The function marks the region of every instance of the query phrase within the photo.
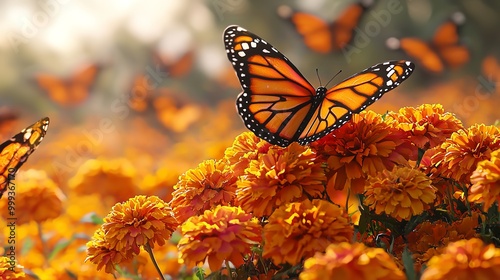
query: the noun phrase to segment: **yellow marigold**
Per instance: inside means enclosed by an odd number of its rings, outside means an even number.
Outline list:
[[[237,267],[243,264],[245,255],[251,254],[251,245],[261,244],[261,227],[257,219],[246,213],[240,207],[218,206],[214,209],[205,211],[202,215],[192,217],[182,224],[181,231],[183,236],[178,244],[179,254],[179,261],[185,264],[189,267],[193,267],[199,263],[207,260],[211,271],[219,270],[225,260],[229,261]]]
[[[243,174],[245,169],[248,167],[250,161],[256,159],[260,153],[267,153],[268,150],[272,145],[258,137],[254,133],[250,132],[244,132],[236,137],[231,147],[227,148],[224,153],[224,157],[232,168],[235,173],[235,176],[239,176]]]
[[[209,210],[218,205],[229,205],[233,202],[236,188],[236,183],[237,179],[229,166],[224,161],[206,160],[198,165],[196,169],[189,170],[179,177],[179,181],[174,187],[173,198],[170,204],[178,221],[182,223],[190,217],[202,214],[205,210]]]
[[[76,195],[84,195],[98,193],[102,196],[105,202],[110,201],[106,204],[110,206],[117,202],[124,201],[135,195],[137,186],[135,181],[136,171],[131,162],[124,158],[107,160],[105,159],[92,159],[88,160],[81,165],[77,172],[68,182],[69,187],[74,191]]]
[[[436,197],[436,188],[432,186],[431,181],[423,172],[409,167],[401,167],[397,166],[391,171],[385,170],[375,176],[369,176],[365,190],[365,204],[367,205],[378,214],[384,213],[400,221],[407,220],[413,216],[421,214],[424,210],[428,209],[434,201]]]
[[[354,115],[350,121],[340,128],[336,130],[319,140],[311,144],[313,148],[317,153],[325,158],[329,169],[329,175],[327,189],[334,189],[341,190],[348,187],[354,193],[362,193],[364,188],[367,175],[375,175],[376,173],[386,169],[391,169],[396,164],[405,164],[413,150],[410,143],[407,139],[408,133],[393,127],[384,122],[381,116],[371,111],[363,111],[358,115]]]
[[[343,242],[338,244],[332,244],[327,247],[325,253],[318,252],[315,256],[305,260],[303,272],[300,274],[299,279],[304,280],[341,279],[387,280],[386,279],[402,280],[406,279],[405,275],[398,267],[389,254],[380,248],[370,248],[361,243],[349,244],[351,243]]]
[[[473,185],[470,188],[468,199],[471,202],[483,203],[483,210],[487,211],[496,201],[500,210],[500,149],[499,149],[491,153],[491,159],[479,162],[477,168],[471,176],[470,180]]]
[[[399,112],[389,112],[386,117],[386,122],[391,122],[395,120],[398,128],[410,133],[409,136],[410,141],[418,147],[424,149],[432,148],[439,145],[443,142],[453,133],[463,128],[462,122],[451,113],[445,112],[441,104],[424,104],[416,108],[410,107],[405,107],[400,109]]]
[[[10,280],[23,279],[31,279],[31,277],[27,278],[24,271],[24,267],[18,264],[17,264],[15,260],[11,260],[9,257],[5,256],[0,256],[0,279]]]
[[[500,128],[493,126],[487,126],[483,124],[476,124],[467,129],[460,130],[452,134],[451,137],[442,143],[435,155],[431,159],[434,166],[438,166],[436,175],[453,179],[463,184],[469,184],[472,172],[476,169],[478,162],[491,158],[491,152],[500,148]]]
[[[47,175],[44,171],[31,169],[26,171],[20,171],[11,183],[11,187],[15,185],[15,211],[7,211],[8,200],[4,199],[0,200],[0,209],[5,209],[5,211],[1,211],[1,215],[5,218],[16,218],[16,224],[19,225],[35,221],[39,223],[59,217],[64,211],[64,202],[66,198],[62,192],[52,180]]]
[[[500,279],[500,249],[491,244],[487,245],[481,240],[477,238],[467,240],[462,240],[449,244],[443,253],[430,259],[424,272],[421,278],[422,280],[447,279],[465,280],[474,279],[493,280]]]
[[[322,197],[325,188],[324,183],[326,179],[321,163],[316,161],[316,155],[312,150],[297,143],[293,143],[285,148],[273,146],[269,149],[267,153],[259,155],[258,159],[251,160],[249,166],[245,171],[245,175],[241,176],[237,183],[236,198],[236,205],[241,206],[246,212],[250,212],[259,217],[270,215],[276,207],[290,202],[302,200],[311,197],[315,198]]]
[[[176,230],[178,223],[174,217],[171,209],[168,205],[156,196],[147,197],[145,196],[136,196],[123,203],[116,204],[105,218],[102,227],[107,241],[112,249],[122,252],[132,251],[135,254],[139,254],[141,246],[149,245],[153,249],[156,242],[161,246],[165,244],[165,241],[169,239],[172,233]]]
[[[92,239],[86,244],[87,250],[87,256],[85,262],[89,261],[97,265],[97,269],[98,271],[105,267],[105,272],[109,273],[113,273],[115,270],[115,265],[123,263],[128,262],[132,259],[133,255],[131,251],[119,251],[115,249],[111,245],[107,240],[106,235],[103,229],[99,228],[98,230],[94,232]]]
[[[286,204],[277,209],[269,218],[269,222],[264,227],[264,241],[263,258],[271,258],[276,265],[287,262],[293,265],[297,264],[304,258],[312,257],[317,252],[323,252],[330,243],[349,242],[353,237],[353,227],[350,223],[348,215],[344,212],[342,208],[325,200],[316,199]]]

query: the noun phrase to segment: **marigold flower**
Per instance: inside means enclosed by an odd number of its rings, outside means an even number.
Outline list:
[[[287,262],[293,265],[297,264],[304,258],[312,257],[317,252],[323,252],[330,243],[349,242],[353,236],[353,227],[350,223],[348,215],[344,212],[342,208],[325,200],[305,200],[301,202],[290,203],[282,206],[275,210],[273,214],[269,217],[269,222],[264,227],[264,241],[263,258],[271,258],[276,265]]]
[[[451,113],[445,112],[441,104],[424,104],[416,108],[410,107],[405,107],[400,109],[399,112],[389,112],[386,117],[386,122],[396,121],[396,126],[404,131],[409,132],[409,140],[419,148],[425,149],[432,148],[439,145],[443,142],[453,133],[463,128],[462,122]]]
[[[148,197],[144,196],[136,196],[123,203],[116,204],[108,215],[104,219],[104,223],[102,226],[107,241],[112,249],[122,252],[130,251],[137,255],[140,251],[140,246],[148,245],[153,249],[156,242],[160,246],[164,245],[178,225],[168,204],[155,196]]]
[[[297,143],[293,143],[285,148],[274,146],[269,149],[267,153],[259,155],[258,159],[251,160],[249,166],[245,171],[245,175],[241,176],[237,183],[236,198],[235,204],[242,207],[246,212],[251,212],[258,217],[267,216],[271,214],[275,208],[283,204],[304,199],[310,197],[317,198],[322,196],[325,188],[324,183],[326,179],[321,163],[316,161],[316,155],[312,150]]]
[[[196,169],[189,170],[179,177],[179,181],[174,187],[173,198],[170,202],[177,220],[182,223],[190,217],[201,214],[206,210],[211,209],[217,205],[229,205],[233,202],[236,188],[236,183],[237,179],[229,166],[224,161],[206,160],[198,165]]]
[[[469,184],[472,172],[476,169],[478,162],[489,159],[491,152],[500,148],[500,128],[493,126],[487,126],[483,124],[476,124],[467,129],[460,130],[452,134],[450,138],[443,142],[436,153],[431,159],[434,166],[437,166],[437,175],[444,177],[451,178],[463,184]]]
[[[245,169],[248,167],[250,161],[257,159],[258,155],[262,153],[266,153],[272,145],[258,137],[254,133],[250,132],[244,132],[236,137],[231,147],[227,148],[224,153],[224,157],[232,168],[235,173],[235,176],[239,176],[243,174]]]
[[[245,255],[251,254],[251,246],[261,243],[261,227],[257,219],[246,213],[240,207],[218,206],[214,209],[205,211],[202,215],[194,216],[190,218],[182,224],[181,231],[183,236],[178,244],[179,254],[179,261],[186,264],[188,267],[192,267],[203,261],[207,260],[211,271],[215,271],[220,269],[224,260],[229,261],[237,267],[243,264]]]
[[[405,275],[398,267],[389,254],[380,248],[370,248],[361,243],[349,244],[351,243],[343,242],[338,244],[332,244],[327,247],[325,253],[318,252],[315,256],[306,260],[304,264],[304,271],[300,274],[299,279],[304,280],[341,279],[365,279],[369,280],[384,279],[393,279],[402,280],[406,279]]]
[[[468,199],[471,202],[483,203],[483,210],[487,211],[496,201],[500,210],[500,149],[491,153],[491,159],[482,161],[478,163],[477,168],[471,176],[470,180],[473,185],[470,188]]]
[[[430,259],[424,272],[421,278],[422,280],[445,279],[455,279],[459,280],[478,279],[488,279],[495,280],[500,278],[500,249],[491,244],[487,245],[481,240],[477,238],[467,240],[462,240],[449,244],[443,253]]]
[[[31,277],[26,277],[24,270],[24,267],[18,264],[17,264],[15,260],[11,260],[9,257],[5,256],[0,256],[0,279],[13,280],[20,279],[31,279]]]
[[[85,262],[89,261],[97,265],[97,269],[98,271],[105,267],[105,272],[109,273],[113,273],[115,269],[115,265],[130,261],[133,256],[131,251],[119,251],[115,249],[111,245],[107,240],[106,235],[103,229],[100,228],[94,232],[91,240],[86,244],[87,250],[87,256]]]
[[[103,159],[92,159],[88,160],[81,165],[77,172],[68,182],[68,186],[74,191],[76,195],[84,195],[98,193],[102,196],[105,202],[109,200],[113,204],[119,201],[125,201],[135,194],[137,187],[134,179],[136,175],[136,171],[131,162],[126,159],[122,158],[118,159],[107,160]]]
[[[59,217],[64,211],[64,202],[66,198],[62,192],[52,180],[47,175],[44,171],[31,169],[26,171],[20,171],[16,176],[15,180],[11,182],[15,184],[15,192],[16,200],[15,208],[16,224],[20,225],[35,221],[39,223]],[[8,199],[0,200],[0,209],[7,209]],[[1,211],[1,215],[5,218],[9,218],[9,211]]]
[[[401,167],[397,166],[391,171],[385,170],[375,176],[369,176],[365,190],[365,198],[364,202],[377,214],[384,213],[400,221],[407,220],[413,216],[421,214],[424,210],[429,209],[430,205],[436,197],[436,188],[431,185],[432,181],[421,171],[408,167]]]
[[[336,130],[319,140],[310,145],[317,153],[325,158],[329,169],[327,190],[331,188],[339,190],[346,188],[350,189],[354,193],[362,193],[364,188],[367,175],[374,175],[378,172],[387,169],[391,170],[395,164],[406,164],[409,157],[413,152],[411,144],[407,139],[407,133],[384,122],[381,116],[371,111],[364,111],[357,115],[353,115],[352,119],[340,128]]]

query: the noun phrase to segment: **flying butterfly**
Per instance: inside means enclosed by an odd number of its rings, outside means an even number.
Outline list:
[[[98,73],[101,67],[95,64],[90,64],[83,67],[74,72],[70,77],[61,77],[50,74],[40,73],[35,75],[35,79],[39,88],[45,91],[50,100],[63,107],[74,107],[83,103],[90,96],[91,89],[95,82]]]
[[[303,38],[305,44],[312,50],[319,53],[327,53],[344,48],[353,38],[355,33],[355,29],[368,9],[373,4],[373,0],[366,0],[350,4],[339,16],[334,22],[328,22],[310,13],[295,11],[290,6],[283,5],[278,8],[278,15],[283,18],[292,23],[295,29]]]
[[[49,123],[49,118],[46,117],[31,125],[22,130],[22,131],[0,145],[0,199],[9,186],[9,183],[13,178],[18,170],[24,163],[30,155],[38,146],[45,136]]]
[[[435,32],[431,41],[428,42],[416,37],[408,37],[399,39],[393,38],[389,38],[386,43],[389,48],[395,50],[400,49],[409,56],[417,61],[427,70],[432,73],[438,74],[443,72],[448,67],[451,69],[459,68],[470,60],[470,54],[468,48],[460,43],[459,28],[465,19],[462,13],[455,13],[452,17],[440,25]]]
[[[358,113],[377,100],[384,94],[398,86],[411,75],[415,66],[411,61],[391,61],[380,63],[355,74],[329,89],[322,86],[315,89],[289,60],[275,48],[264,40],[252,33],[238,26],[233,25],[226,28],[223,38],[228,58],[236,72],[243,90],[237,98],[237,109],[245,124],[256,135],[272,144],[279,145],[285,147],[294,142],[304,145],[317,140],[346,123],[354,113]]]

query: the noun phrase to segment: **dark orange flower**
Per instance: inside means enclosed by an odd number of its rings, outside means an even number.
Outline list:
[[[202,215],[194,216],[190,218],[182,224],[181,231],[183,236],[178,244],[179,254],[179,261],[191,267],[207,260],[210,268],[213,271],[219,270],[225,260],[230,262],[237,267],[243,264],[245,256],[251,253],[251,249],[252,245],[260,244],[261,240],[261,227],[257,219],[246,213],[240,207],[218,206],[214,209],[205,211]]]
[[[476,169],[478,162],[491,158],[491,152],[500,148],[500,128],[493,126],[487,126],[483,124],[476,124],[467,129],[460,130],[452,134],[450,138],[445,141],[438,149],[438,150],[431,160],[433,165],[437,167],[437,173],[434,175],[439,175],[443,177],[451,178],[463,184],[469,184],[472,172]]]
[[[470,180],[473,185],[470,188],[468,199],[470,202],[483,203],[483,210],[487,211],[496,201],[500,210],[500,149],[491,153],[491,157],[489,160],[485,160],[478,163],[477,168],[471,176]]]
[[[83,163],[79,168],[76,174],[68,182],[69,187],[74,191],[76,195],[83,195],[99,193],[103,197],[104,203],[110,206],[119,201],[124,201],[135,195],[137,186],[134,180],[137,171],[129,160],[122,158],[109,160],[105,159],[90,159]]]
[[[35,221],[39,223],[57,218],[64,213],[64,202],[66,198],[62,192],[52,180],[47,175],[44,171],[31,169],[26,171],[20,171],[13,182],[15,185],[15,208],[16,224],[19,225]],[[4,218],[8,218],[13,213],[7,210],[8,199],[2,199],[0,202],[0,209],[6,209],[0,213]]]
[[[15,257],[12,261],[9,257],[5,256],[1,256],[0,259],[0,279],[12,280],[23,279],[32,279],[31,277],[27,277],[24,271],[24,267],[16,263]]]
[[[384,122],[381,116],[371,111],[364,111],[358,115],[354,115],[350,121],[340,128],[335,131],[310,145],[317,153],[325,158],[329,169],[329,175],[327,187],[327,192],[329,188],[340,190],[346,188],[350,188],[353,193],[361,193],[363,192],[367,175],[374,175],[378,172],[387,169],[391,170],[395,164],[406,164],[409,157],[413,152],[410,142],[407,139],[407,133]]]
[[[304,264],[304,271],[299,275],[299,280],[344,279],[387,280],[385,279],[398,280],[402,280],[406,279],[405,275],[398,267],[390,255],[381,248],[370,248],[361,243],[352,244],[345,242],[337,244],[332,244],[327,247],[325,253],[318,252],[315,256],[306,260]]]
[[[430,259],[424,272],[421,278],[423,280],[453,279],[460,280],[478,279],[491,280],[500,279],[500,249],[491,244],[487,245],[481,240],[477,238],[467,240],[462,240],[449,244],[441,255],[437,255]]]
[[[389,122],[395,120],[397,127],[409,133],[409,140],[418,147],[424,149],[432,148],[439,145],[443,142],[453,133],[463,128],[461,121],[455,117],[452,113],[445,112],[441,104],[424,104],[416,108],[410,107],[405,107],[400,109],[399,112],[389,112],[386,117],[386,121]]]
[[[178,224],[173,215],[171,208],[164,202],[156,196],[147,197],[145,196],[136,196],[123,203],[116,204],[108,215],[104,219],[104,223],[102,226],[106,239],[112,249],[116,250],[124,254],[129,251],[137,255],[140,251],[140,246],[149,245],[152,249],[157,242],[161,247],[170,238],[172,233],[176,230]]]
[[[107,273],[113,273],[115,270],[115,265],[130,261],[133,255],[131,251],[119,251],[113,248],[106,239],[106,236],[102,228],[99,228],[94,234],[91,240],[86,244],[87,250],[87,257],[85,260],[85,262],[89,261],[97,265],[97,269],[99,272],[104,266]]]
[[[384,170],[380,173],[374,176],[369,176],[365,190],[365,198],[364,203],[378,214],[384,213],[398,220],[408,220],[413,216],[421,214],[425,210],[429,209],[436,197],[436,188],[431,185],[431,179],[426,176],[423,172],[409,167],[402,167],[396,166],[392,171]]]
[[[348,215],[344,212],[342,208],[325,200],[316,199],[312,201],[308,200],[286,204],[275,210],[273,214],[269,217],[269,222],[264,227],[264,241],[263,258],[271,258],[276,265],[287,262],[293,265],[297,264],[304,258],[312,257],[317,252],[323,252],[330,243],[347,242],[353,239],[353,227],[350,223]]]
[[[258,159],[251,160],[247,169],[245,169],[245,175],[240,176],[240,180],[237,182],[236,199],[235,203],[248,213],[252,212],[257,217],[268,216],[273,212],[275,208],[287,203],[304,199],[310,197],[316,198],[322,197],[324,190],[324,183],[326,179],[321,163],[316,161],[316,155],[312,150],[297,143],[293,143],[285,148],[274,146],[270,147],[267,153],[259,155]]]
[[[170,202],[178,221],[182,223],[192,216],[200,215],[206,210],[212,209],[218,205],[229,205],[233,202],[236,188],[236,183],[237,179],[229,166],[224,161],[206,160],[198,165],[196,169],[189,170],[179,177],[179,181],[174,187],[173,198]]]
[[[248,167],[250,161],[256,159],[260,153],[266,153],[272,145],[258,137],[254,133],[250,132],[244,132],[237,136],[233,143],[231,147],[227,148],[224,153],[224,157],[232,168],[235,173],[235,176],[239,176],[243,174],[245,169]]]

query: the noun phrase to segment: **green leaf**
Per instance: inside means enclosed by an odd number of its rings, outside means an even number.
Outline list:
[[[402,255],[403,264],[405,269],[406,276],[408,280],[418,280],[417,275],[414,268],[414,264],[412,256],[412,253],[409,251],[407,247],[406,247],[403,252]]]

